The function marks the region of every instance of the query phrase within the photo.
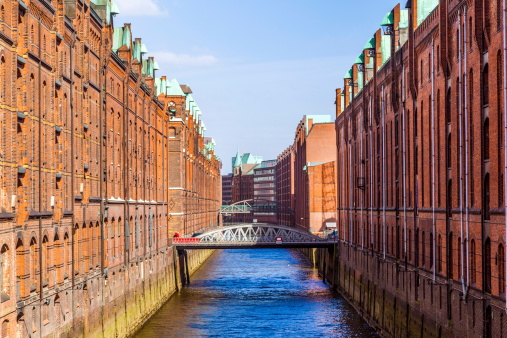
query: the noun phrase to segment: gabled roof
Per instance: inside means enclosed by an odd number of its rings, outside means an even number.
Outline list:
[[[355,64],[363,64],[364,62],[364,53],[361,53],[356,59],[354,63]]]
[[[387,13],[383,20],[382,21],[380,25],[380,26],[384,26],[393,25],[394,23],[394,16],[392,11],[388,13]]]
[[[182,91],[180,86],[176,78],[173,78],[170,82],[166,88],[166,95],[171,96],[185,96],[184,92]]]
[[[366,44],[363,49],[374,49],[375,47],[375,38],[371,38]]]

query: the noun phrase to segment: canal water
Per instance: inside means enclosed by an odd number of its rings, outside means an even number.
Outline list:
[[[271,249],[260,250],[224,250],[216,252],[191,278],[191,283],[179,293],[174,295],[145,325],[135,337],[263,337],[267,336],[282,337],[377,337],[374,331],[340,295],[330,289],[329,285],[323,283],[316,270],[312,268],[302,254],[295,250]]]

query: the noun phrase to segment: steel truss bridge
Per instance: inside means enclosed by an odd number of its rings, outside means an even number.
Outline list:
[[[306,231],[286,226],[257,223],[251,224],[242,224],[223,227],[208,231],[195,237],[185,238],[173,238],[173,244],[178,250],[193,249],[235,249],[242,248],[246,249],[257,248],[316,248],[333,246],[336,242],[336,238],[332,237],[325,238],[314,235]]]
[[[220,214],[238,214],[261,213],[286,213],[293,214],[294,212],[293,210],[285,206],[274,201],[270,201],[259,199],[251,199],[237,202],[233,204],[221,206]]]

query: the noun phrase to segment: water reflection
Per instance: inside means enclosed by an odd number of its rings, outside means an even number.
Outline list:
[[[191,277],[191,284],[170,299],[156,315],[149,321],[136,337],[262,337],[266,336],[321,337],[377,337],[375,333],[343,298],[329,289],[320,279],[316,271],[310,267],[304,257],[296,250],[265,249],[261,250],[225,250],[217,252],[198,272]]]

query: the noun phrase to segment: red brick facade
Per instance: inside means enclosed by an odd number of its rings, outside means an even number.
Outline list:
[[[400,6],[395,7],[393,14],[391,58],[382,66],[381,29],[375,33],[374,70],[366,73],[367,83],[359,94],[356,86],[359,63],[352,67],[352,84],[346,80],[343,89],[337,90],[337,115],[336,124],[338,204],[338,233],[346,246],[342,249],[344,270],[353,269],[355,274],[382,291],[394,302],[394,310],[406,306],[415,326],[435,328],[424,335],[485,336],[507,336],[505,280],[506,276],[505,245],[504,108],[503,1],[484,0],[470,1],[442,1],[420,25],[416,25],[417,0],[412,0],[409,11],[408,42],[400,43]],[[370,62],[369,50],[364,50],[365,64]],[[351,103],[348,95],[350,88],[354,90]],[[395,328],[391,327],[385,330],[391,334]]]
[[[295,198],[294,193],[294,147],[292,144],[278,156],[276,170],[276,188],[278,209],[277,218],[278,224],[288,226],[295,226],[294,205]]]
[[[135,54],[135,45],[141,41],[125,34],[123,45],[113,52],[113,26],[107,5],[96,5],[88,0],[65,1],[31,0],[2,0],[0,4],[0,131],[1,169],[0,222],[2,229],[0,235],[2,274],[0,316],[2,337],[48,336],[66,333],[89,334],[102,325],[100,319],[116,312],[117,304],[141,290],[143,283],[151,283],[150,275],[167,269],[171,232],[176,231],[188,234],[218,222],[220,199],[220,162],[210,148],[206,148],[196,120],[186,108],[186,94],[176,97],[156,94],[154,74],[146,71],[154,61]],[[128,23],[122,31],[131,31]]]
[[[314,182],[313,169],[309,170],[310,167],[326,163],[332,163],[332,168],[336,159],[336,147],[334,143],[335,135],[335,129],[333,123],[329,122],[318,122],[319,116],[305,116],[300,122],[296,130],[294,148],[294,215],[296,225],[310,230],[311,227],[314,232],[322,231],[325,226],[325,218],[332,218],[335,223],[336,206],[323,203],[329,197],[336,196],[336,189],[333,189],[330,196],[325,199],[315,199],[310,197],[322,195],[318,191],[320,187],[314,186],[318,182]],[[326,181],[330,180],[335,184],[334,179],[327,176]],[[333,216],[326,217],[322,212],[323,211]],[[317,211],[321,213],[320,217],[316,215]]]

